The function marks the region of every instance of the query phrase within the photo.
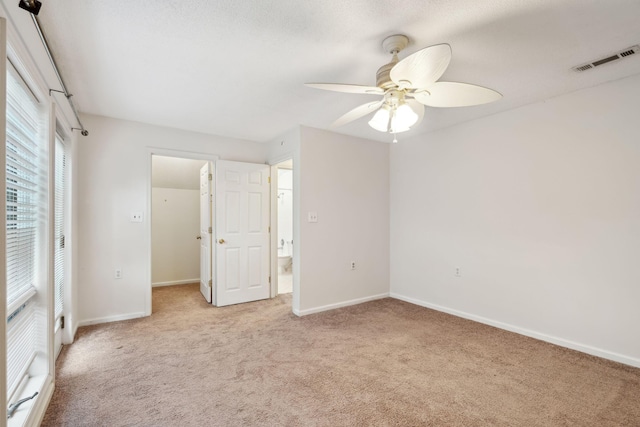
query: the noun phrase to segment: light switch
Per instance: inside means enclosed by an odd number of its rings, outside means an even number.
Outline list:
[[[143,222],[143,213],[141,212],[132,212],[130,215],[130,222],[136,222],[140,223]]]
[[[318,221],[318,217],[317,212],[308,212],[308,222],[311,223],[317,223]]]

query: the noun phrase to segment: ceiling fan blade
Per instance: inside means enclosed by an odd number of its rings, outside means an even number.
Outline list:
[[[411,94],[417,101],[425,105],[433,107],[458,107],[478,105],[489,103],[499,99],[503,96],[496,91],[484,87],[466,83],[448,82],[436,82],[423,91],[417,91]]]
[[[383,103],[383,99],[379,101],[377,101],[361,105],[351,110],[342,116],[332,123],[331,128],[335,128],[346,124],[350,122],[360,118],[370,113],[372,113],[381,107]]]
[[[402,89],[407,88],[427,88],[440,78],[448,66],[451,59],[451,47],[447,44],[440,44],[425,48],[405,58],[396,64],[390,71],[390,77],[392,81]]]
[[[346,84],[324,83],[305,83],[305,86],[320,89],[346,93],[369,94],[384,94],[384,90],[378,87],[374,86],[367,86]]]

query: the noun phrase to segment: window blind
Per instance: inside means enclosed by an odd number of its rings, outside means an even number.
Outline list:
[[[37,101],[14,69],[8,64],[7,78],[6,129],[6,184],[7,286],[7,398],[11,396],[20,383],[36,355],[36,310],[33,297],[36,293],[35,283],[36,271],[36,256],[41,209],[43,203],[39,184],[42,171],[39,165],[39,154],[38,135],[40,114]]]
[[[54,227],[54,284],[55,318],[56,320],[61,316],[63,311],[64,271],[65,258],[64,257],[65,250],[64,221],[64,217],[66,174],[66,162],[65,147],[59,135],[56,135],[55,156],[55,174]]]

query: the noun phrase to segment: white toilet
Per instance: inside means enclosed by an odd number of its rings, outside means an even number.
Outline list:
[[[277,251],[279,252],[278,257],[278,263],[279,273],[283,273],[287,271],[290,267],[292,262],[292,259],[290,255],[284,255],[283,256],[282,251]]]
[[[278,265],[279,273],[281,274],[289,270],[292,262],[292,257],[286,253],[290,252],[285,250],[285,242],[282,238],[280,242],[280,247],[278,247]],[[291,242],[286,242],[289,243]]]

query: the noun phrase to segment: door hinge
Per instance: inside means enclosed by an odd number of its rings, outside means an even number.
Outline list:
[[[269,276],[269,283],[271,283],[271,276]]]
[[[271,232],[271,228],[269,225],[268,230],[269,234]]]
[[[209,227],[208,229],[208,233],[211,234],[212,234],[212,227]]]
[[[271,183],[271,178],[269,175],[268,179],[268,183]]]
[[[208,174],[208,180],[211,181],[212,181],[213,176],[211,175],[213,174]]]
[[[208,282],[209,287],[212,287],[212,280],[211,278]]]
[[[60,240],[60,249],[64,249],[65,247],[65,236],[63,235],[61,235]]]
[[[66,317],[62,316],[60,318],[60,328],[63,329],[64,329],[65,325],[65,318]]]

